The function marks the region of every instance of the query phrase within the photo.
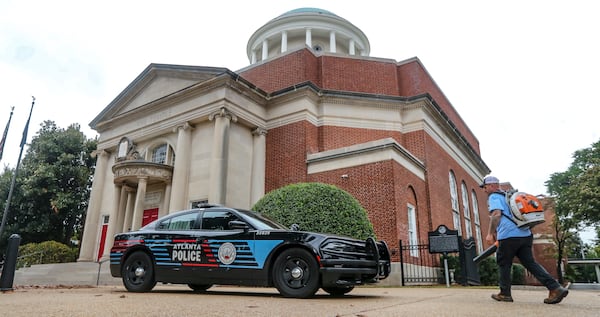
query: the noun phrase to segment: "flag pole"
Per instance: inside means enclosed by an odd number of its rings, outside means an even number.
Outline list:
[[[30,111],[28,119],[23,132],[23,135],[20,146],[20,151],[16,167],[12,176],[11,184],[3,215],[2,220],[0,227],[0,237],[1,239],[5,226],[6,220],[14,189],[16,178],[18,172],[23,151],[26,142],[30,120],[35,102],[35,98],[36,97],[32,96],[32,102]]]
[[[1,140],[0,141],[0,161],[1,161],[3,154],[4,147],[9,129],[13,114],[14,110],[14,105],[11,109],[11,110],[8,122],[6,126]]]

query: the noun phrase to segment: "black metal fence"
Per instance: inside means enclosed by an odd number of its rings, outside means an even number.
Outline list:
[[[404,245],[402,240],[399,241],[400,256],[401,272],[402,286],[409,284],[438,284],[442,282],[444,277],[440,265],[440,258],[439,254],[429,254],[429,244]]]
[[[429,244],[405,245],[400,239],[399,243],[400,255],[400,263],[402,286],[410,285],[437,284],[441,284],[445,283],[445,273],[443,269],[443,265],[442,254],[429,252]],[[449,269],[449,274],[450,282],[456,282],[463,285],[480,285],[480,279],[478,269],[473,260],[475,256],[475,245],[473,237],[466,240],[461,239],[459,245],[459,252],[450,254],[454,256],[458,256],[458,265],[457,272],[458,276],[454,276],[454,270]]]

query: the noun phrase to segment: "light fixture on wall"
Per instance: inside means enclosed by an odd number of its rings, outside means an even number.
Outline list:
[[[343,174],[342,173],[341,178],[345,179],[349,177],[348,174]]]

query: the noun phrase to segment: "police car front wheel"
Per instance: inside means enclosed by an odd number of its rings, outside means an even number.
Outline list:
[[[274,285],[284,297],[305,298],[313,296],[319,288],[319,275],[318,264],[314,256],[306,250],[297,248],[284,250],[275,261],[272,272]]]

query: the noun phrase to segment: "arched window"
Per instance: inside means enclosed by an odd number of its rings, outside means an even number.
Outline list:
[[[469,205],[468,192],[467,188],[465,182],[461,183],[461,193],[463,205],[463,210],[465,221],[466,238],[468,239],[468,238],[472,237],[472,233],[471,218]]]
[[[416,212],[416,207],[409,203],[407,204],[408,220],[408,227],[409,245],[412,246],[410,250],[410,255],[414,257],[419,257],[419,251],[416,247],[418,244],[417,221]]]
[[[162,164],[173,165],[174,159],[174,153],[172,149],[168,144],[164,143],[159,145],[152,148],[151,153],[150,161],[154,163]]]
[[[473,208],[473,212],[475,228],[475,236],[478,252],[480,255],[483,251],[483,247],[480,220],[478,206],[478,202],[477,197],[475,191],[471,191],[471,197]]]
[[[451,203],[454,229],[457,230],[459,235],[462,235],[459,208],[458,197],[458,193],[455,175],[451,170],[449,173],[449,183],[451,198]]]
[[[419,250],[418,248],[419,240],[417,206],[417,197],[414,188],[409,185],[407,193],[407,219],[408,235],[408,239],[410,247],[410,255],[414,257],[419,257]]]

